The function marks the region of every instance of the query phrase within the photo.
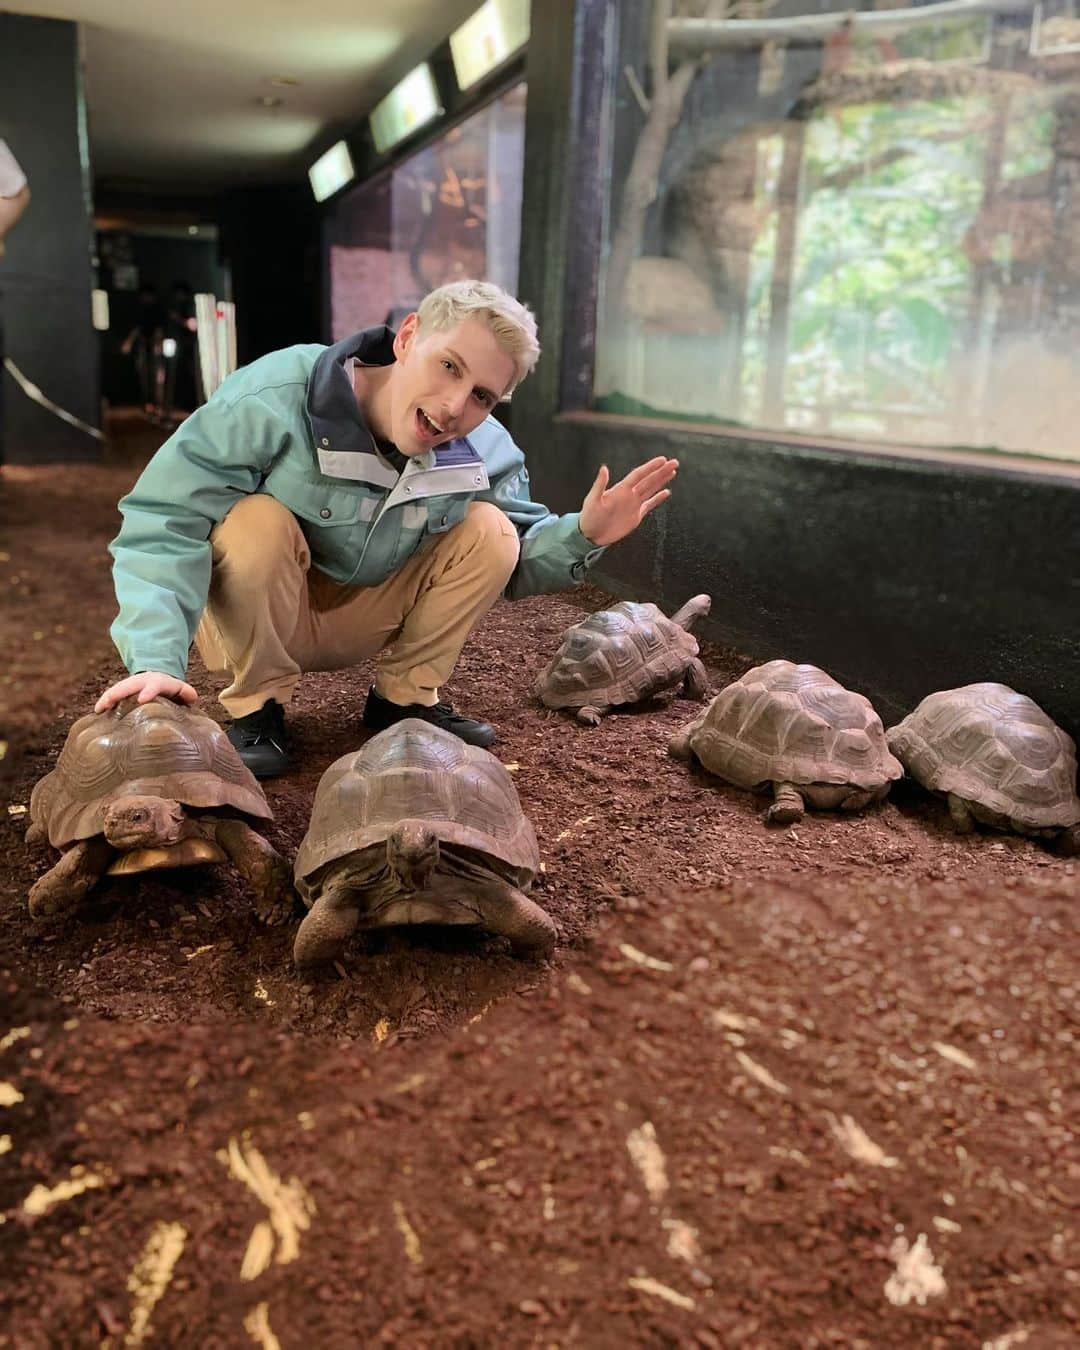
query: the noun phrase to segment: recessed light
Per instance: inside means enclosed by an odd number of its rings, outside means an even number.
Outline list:
[[[284,100],[278,96],[264,95],[258,97],[255,101],[260,106],[266,109],[275,109],[283,105]]]

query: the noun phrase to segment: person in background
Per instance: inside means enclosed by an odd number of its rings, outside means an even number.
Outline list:
[[[163,369],[160,365],[161,346],[166,320],[166,313],[156,286],[151,283],[145,283],[139,287],[135,323],[121,345],[121,354],[132,357],[144,413],[152,420],[159,420],[162,400]]]
[[[5,238],[22,216],[30,200],[30,190],[25,174],[4,140],[0,138],[0,261],[5,253]],[[4,338],[2,309],[0,309],[0,463],[3,463],[3,430]]]
[[[678,461],[655,456],[612,485],[602,465],[579,511],[559,516],[531,499],[525,457],[491,411],[532,369],[540,353],[532,312],[496,285],[472,280],[444,285],[424,298],[394,332],[380,325],[330,346],[302,345],[269,354],[236,372],[161,446],[119,508],[124,522],[111,547],[119,612],[110,632],[131,675],[108,688],[95,704],[99,713],[129,696],[197,701],[197,690],[185,680],[189,646],[194,639],[209,670],[228,675],[220,700],[233,720],[228,736],[255,775],[268,778],[289,768],[284,712],[304,671],[341,669],[381,655],[362,716],[363,726],[376,731],[418,716],[474,745],[489,746],[497,737],[492,725],[457,712],[439,696],[469,634],[501,593],[513,598],[560,590],[584,579],[587,567],[669,497]],[[342,726],[343,748],[355,743],[352,724]]]
[[[172,284],[167,305],[164,331],[166,340],[171,339],[174,345],[171,356],[166,353],[167,370],[165,403],[163,413],[165,421],[180,421],[196,406],[198,400],[196,386],[195,370],[197,358],[195,304],[191,288],[185,281],[179,280]]]

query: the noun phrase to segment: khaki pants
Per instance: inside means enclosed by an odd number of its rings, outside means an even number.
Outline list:
[[[434,705],[469,633],[503,591],[518,560],[519,538],[507,516],[492,504],[471,502],[463,522],[432,538],[384,583],[373,587],[344,586],[312,567],[309,548],[294,514],[268,494],[254,494],[241,499],[211,533],[212,573],[207,605],[195,639],[208,670],[232,677],[219,699],[233,718],[258,710],[271,697],[287,705],[303,672],[346,668],[382,652],[375,681],[379,694],[396,703]]]

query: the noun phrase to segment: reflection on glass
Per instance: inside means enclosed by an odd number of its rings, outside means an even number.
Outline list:
[[[932,5],[781,16],[781,5],[741,6],[739,22],[702,19],[703,4],[672,5],[669,23],[624,31],[614,150],[621,191],[613,203],[598,336],[596,407],[641,414],[670,415],[878,443],[968,446],[1080,459],[1080,421],[1072,411],[1080,330],[1080,53],[1060,49],[1080,33],[1067,0],[974,3],[959,16]],[[652,32],[651,45],[635,51],[635,34]],[[673,129],[658,136],[664,115]]]
[[[336,341],[363,328],[387,321],[393,326],[432,289],[448,281],[475,277],[491,280],[513,291],[517,282],[523,171],[525,86],[522,82],[377,180],[345,193],[326,220],[326,237],[329,259],[332,337]]]

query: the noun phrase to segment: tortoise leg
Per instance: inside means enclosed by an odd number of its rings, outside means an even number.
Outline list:
[[[856,811],[862,809],[878,799],[878,794],[876,790],[853,790],[842,801],[839,808],[843,811]]]
[[[452,887],[439,886],[452,896],[454,888],[468,896],[469,907],[477,909],[484,927],[494,933],[508,938],[514,955],[549,955],[558,937],[558,927],[546,911],[516,888],[494,876],[477,882],[463,881]]]
[[[257,917],[268,926],[281,923],[293,913],[295,899],[290,866],[264,838],[243,821],[236,819],[222,819],[214,822],[213,834],[216,840],[255,893],[255,909]]]
[[[593,727],[599,725],[603,716],[610,710],[608,706],[598,706],[586,705],[576,709],[576,715],[578,720]]]
[[[294,962],[297,967],[306,967],[332,961],[340,956],[348,940],[358,926],[360,913],[357,889],[344,882],[337,882],[329,885],[316,900],[297,931],[293,950]]]
[[[957,834],[971,834],[975,828],[974,819],[966,802],[954,793],[949,793],[947,798],[949,813]]]
[[[767,824],[780,826],[797,823],[803,818],[805,806],[803,798],[794,785],[790,783],[776,782],[773,786],[775,800],[766,813]]]
[[[1066,856],[1075,856],[1080,855],[1080,824],[1076,824],[1063,830],[1057,841],[1057,848],[1060,853]]]
[[[684,760],[693,760],[693,754],[690,743],[692,735],[703,725],[705,718],[703,714],[688,723],[672,736],[668,746],[668,753],[673,757]]]
[[[61,917],[73,911],[101,878],[114,855],[114,850],[101,835],[91,839],[78,842],[65,852],[59,861],[33,885],[27,898],[30,915],[36,920]]]
[[[709,691],[708,675],[704,666],[700,659],[695,658],[688,666],[684,679],[684,687],[687,697],[701,700],[707,698]]]
[[[29,845],[35,845],[47,842],[47,833],[42,825],[37,822],[32,822],[24,834],[24,842]]]

